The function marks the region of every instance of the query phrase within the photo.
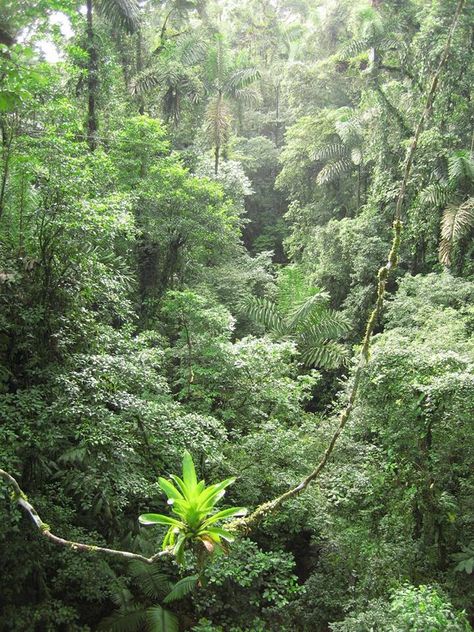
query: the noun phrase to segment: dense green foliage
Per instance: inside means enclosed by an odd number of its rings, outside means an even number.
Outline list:
[[[312,470],[327,446],[354,376],[352,364],[375,292],[374,278],[390,247],[391,227],[404,159],[450,27],[458,0],[89,0],[84,7],[72,0],[5,0],[0,7],[0,468],[13,474],[53,533],[74,540],[152,555],[168,545],[176,552],[150,565],[56,546],[43,537],[0,484],[0,630],[7,632],[85,632],[95,630],[170,632],[349,632],[468,631],[474,620],[474,269],[473,42],[474,4],[465,2],[428,123],[420,137],[407,187],[400,261],[363,375],[354,412],[317,484],[287,502],[248,534],[229,533],[225,522],[240,507],[254,508],[294,486]]]

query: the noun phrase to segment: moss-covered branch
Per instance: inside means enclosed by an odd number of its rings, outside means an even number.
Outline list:
[[[12,498],[30,517],[35,525],[43,536],[58,545],[77,551],[93,553],[98,553],[120,557],[129,560],[138,560],[150,564],[154,563],[160,558],[171,553],[167,550],[161,551],[148,558],[139,554],[131,552],[112,549],[73,541],[62,538],[52,533],[48,524],[43,521],[34,507],[28,500],[26,495],[22,490],[14,477],[2,469],[0,469],[0,478],[4,480],[12,489]]]

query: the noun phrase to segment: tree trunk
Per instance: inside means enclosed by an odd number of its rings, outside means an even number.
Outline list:
[[[86,8],[87,24],[87,46],[89,58],[88,59],[88,106],[87,129],[87,139],[90,150],[94,151],[97,145],[97,135],[98,125],[96,109],[96,104],[98,84],[98,58],[94,35],[93,24],[93,13],[92,0],[87,0]]]

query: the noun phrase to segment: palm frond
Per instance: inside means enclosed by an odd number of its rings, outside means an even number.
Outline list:
[[[450,196],[452,192],[448,187],[443,185],[439,183],[432,183],[423,190],[420,195],[421,202],[432,205],[438,207],[444,207],[447,203]]]
[[[444,265],[449,266],[451,262],[451,253],[454,246],[458,241],[469,233],[474,227],[474,198],[471,197],[459,206],[452,205],[448,205],[443,214],[441,226],[441,238],[439,248],[439,256],[440,262]]]
[[[171,591],[164,599],[164,603],[169,603],[173,601],[182,599],[194,590],[197,584],[199,578],[198,575],[193,575],[184,578],[177,582],[173,587]]]
[[[342,140],[345,144],[354,144],[354,142],[359,142],[363,132],[361,123],[358,117],[354,117],[347,120],[336,121],[335,128],[338,134]]]
[[[350,159],[343,158],[341,159],[327,164],[322,168],[317,177],[317,183],[321,185],[321,184],[325,184],[333,181],[348,171],[352,169],[353,165]]]
[[[474,180],[474,161],[469,152],[465,150],[456,152],[448,158],[448,172],[450,180],[459,180],[466,179],[471,181]]]
[[[146,610],[138,606],[137,608],[125,611],[120,610],[107,617],[100,622],[97,629],[101,632],[139,632],[142,630],[146,620]]]
[[[347,362],[348,354],[347,350],[339,343],[332,341],[315,341],[314,345],[311,344],[311,339],[307,338],[301,346],[301,356],[306,366],[317,366],[326,369],[336,369]]]
[[[178,39],[176,50],[177,55],[181,63],[186,66],[193,66],[205,59],[207,52],[207,50],[205,42],[200,35],[195,33],[189,35],[183,36]]]
[[[244,106],[254,106],[258,105],[261,101],[261,96],[259,91],[253,86],[243,86],[245,87],[235,89],[232,93],[232,97],[237,101],[241,102]]]
[[[342,47],[339,53],[338,57],[343,61],[348,60],[356,56],[370,48],[370,40],[363,38],[353,40],[346,45]]]
[[[347,155],[348,151],[346,146],[342,143],[334,142],[321,147],[316,150],[313,155],[314,160],[322,161],[338,159]]]
[[[121,28],[131,33],[135,32],[138,29],[140,20],[140,8],[137,0],[95,0],[96,6],[101,15],[114,26]]]
[[[246,313],[256,324],[261,326],[268,331],[281,331],[283,324],[282,319],[275,304],[266,298],[256,297],[251,297],[246,303],[244,307]]]
[[[313,295],[309,296],[302,300],[295,303],[287,314],[285,319],[287,327],[290,331],[304,327],[311,315],[319,312],[326,306],[329,299],[329,294],[326,292],[318,289]]]
[[[128,565],[135,582],[146,597],[155,600],[159,600],[163,598],[171,588],[172,584],[166,575],[153,566],[145,564],[139,561],[133,561]]]
[[[342,314],[332,309],[325,308],[322,312],[318,313],[310,314],[308,326],[308,331],[314,338],[318,337],[328,339],[333,338],[337,338],[347,333],[350,329],[351,325],[348,319]]]
[[[146,614],[147,630],[150,632],[179,632],[179,625],[178,618],[174,614],[160,606],[155,606],[147,609]]]
[[[230,73],[227,79],[225,88],[227,93],[232,94],[236,90],[250,85],[260,78],[260,71],[255,67],[245,67],[241,68],[238,68]]]

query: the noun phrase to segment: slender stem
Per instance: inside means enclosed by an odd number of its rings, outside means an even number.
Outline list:
[[[48,524],[43,521],[34,507],[28,500],[26,495],[20,487],[16,479],[4,470],[0,468],[0,479],[3,479],[13,490],[12,498],[30,517],[35,525],[43,536],[56,544],[70,549],[74,551],[97,553],[101,553],[113,556],[120,557],[130,560],[138,560],[148,564],[152,564],[160,558],[170,554],[169,550],[160,551],[152,556],[148,558],[142,555],[127,551],[117,550],[99,546],[76,542],[62,538],[52,533]]]

